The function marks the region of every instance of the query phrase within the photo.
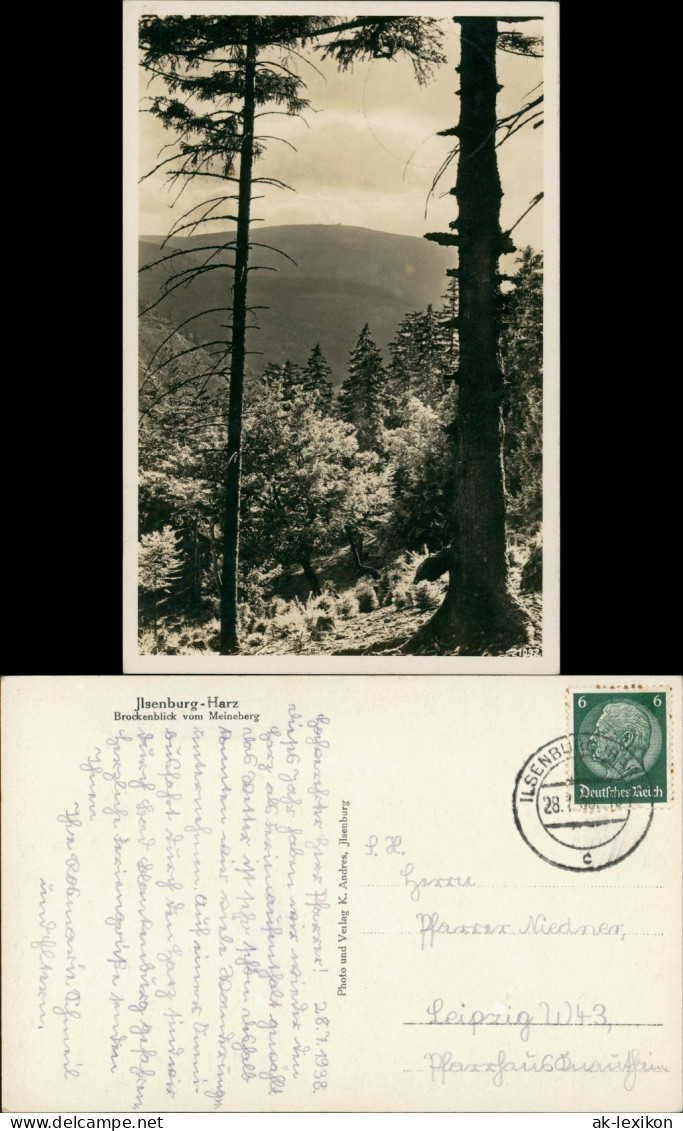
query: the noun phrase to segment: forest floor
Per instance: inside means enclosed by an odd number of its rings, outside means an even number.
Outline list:
[[[276,594],[256,607],[242,606],[241,654],[248,655],[342,655],[397,654],[442,602],[446,583],[443,578],[435,582],[413,583],[416,566],[424,555],[403,553],[388,565],[373,559],[373,545],[368,543],[366,562],[382,572],[380,581],[359,576],[347,547],[343,547],[315,563],[323,591],[321,597],[313,597],[303,573],[297,569],[277,578]],[[156,636],[148,626],[141,631],[140,653],[186,655],[217,651],[219,623],[213,611],[194,618],[167,615]],[[516,561],[510,571],[510,589],[527,614],[529,638],[526,647],[537,648],[541,645],[541,594],[521,594],[519,586],[522,561]]]
[[[432,610],[423,611],[413,608],[396,609],[392,606],[385,606],[366,612],[359,612],[347,619],[338,621],[334,629],[325,634],[323,638],[304,643],[299,654],[320,654],[329,655],[364,654],[378,650],[398,653],[401,644],[409,639],[432,614]],[[288,651],[280,641],[274,640],[257,649],[255,654],[278,654]]]

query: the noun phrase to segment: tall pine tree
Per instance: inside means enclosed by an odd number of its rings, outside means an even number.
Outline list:
[[[176,248],[144,269],[171,264],[162,297],[205,273],[230,266],[234,273],[231,302],[222,306],[220,293],[211,312],[231,310],[231,338],[225,343],[230,377],[220,613],[220,654],[230,654],[239,651],[237,607],[243,410],[247,317],[247,287],[250,247],[250,212],[253,186],[261,179],[253,175],[253,164],[263,154],[265,138],[256,136],[255,125],[259,109],[269,103],[282,107],[276,113],[298,113],[308,104],[299,96],[304,81],[290,68],[291,53],[320,36],[334,35],[334,39],[321,45],[325,55],[333,57],[344,71],[358,58],[393,59],[402,53],[411,59],[418,82],[425,83],[434,65],[443,61],[440,30],[435,19],[364,16],[338,20],[328,16],[142,16],[140,34],[144,66],[167,85],[168,96],[152,97],[150,110],[177,135],[175,153],[161,161],[152,172],[165,168],[172,183],[184,187],[184,178],[210,177],[239,188],[237,193],[221,192],[186,210],[168,235],[191,234],[215,221],[236,221],[236,239],[220,246],[210,242],[192,250],[208,253],[202,265],[183,268],[182,257],[189,249]],[[216,262],[218,251],[234,251],[234,263]],[[237,200],[236,216],[227,202]],[[272,53],[281,51],[281,58],[274,61]],[[269,177],[265,183],[280,184]]]
[[[452,503],[448,559],[449,585],[443,604],[406,646],[408,651],[459,647],[462,655],[479,654],[485,649],[498,654],[527,641],[525,614],[508,590],[501,418],[503,379],[499,362],[500,311],[499,256],[514,249],[514,244],[500,226],[501,185],[496,154],[496,98],[499,87],[496,75],[497,20],[493,17],[452,17],[461,25],[460,94],[460,119],[457,127],[443,132],[459,137],[459,155],[456,185],[451,191],[458,203],[458,216],[448,233],[429,233],[427,237],[444,246],[458,247],[459,317],[458,413],[449,430],[454,450],[456,473]]]
[[[189,248],[177,248],[147,266],[172,265],[161,297],[205,274],[229,267],[234,274],[230,306],[217,297],[215,309],[231,311],[231,333],[224,352],[230,356],[223,536],[223,563],[220,602],[220,654],[232,654],[239,650],[237,605],[244,380],[245,374],[249,256],[253,242],[250,236],[252,187],[261,181],[280,183],[254,174],[254,162],[264,153],[266,138],[256,134],[256,116],[269,106],[269,112],[300,113],[309,104],[301,96],[304,81],[287,65],[288,51],[334,21],[330,17],[202,16],[143,17],[139,25],[144,67],[164,83],[168,93],[151,98],[150,112],[177,135],[174,151],[155,168],[165,168],[172,184],[203,178],[218,180],[223,190],[237,184],[237,193],[222,191],[188,210],[172,228],[172,236],[218,221],[235,221],[235,238],[219,246],[207,236],[207,243]],[[190,252],[207,252],[202,265],[183,268],[183,258]],[[218,252],[228,250],[235,256],[232,263],[217,261]],[[229,202],[237,200],[236,215]],[[281,60],[272,58],[280,50]]]

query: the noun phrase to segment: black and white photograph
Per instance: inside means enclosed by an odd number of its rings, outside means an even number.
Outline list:
[[[126,671],[307,669],[313,656],[328,671],[412,670],[557,671],[558,525],[557,504],[557,12],[554,4],[360,4],[356,14],[339,5],[130,3],[128,16],[127,396]]]

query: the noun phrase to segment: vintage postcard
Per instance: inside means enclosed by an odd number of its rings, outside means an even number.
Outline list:
[[[681,1100],[681,678],[452,677],[13,677],[3,682],[3,960],[4,1104],[9,1111],[128,1112],[677,1111]],[[585,777],[577,758],[613,793],[587,799],[574,793]]]
[[[128,673],[222,672],[435,673],[553,673],[559,671],[558,3],[429,2],[311,3],[126,0],[125,412],[124,667]]]

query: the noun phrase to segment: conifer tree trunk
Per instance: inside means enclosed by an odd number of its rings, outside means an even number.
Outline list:
[[[450,648],[459,645],[461,654],[476,654],[485,649],[502,650],[525,642],[524,616],[507,592],[507,579],[501,421],[503,382],[497,359],[499,328],[498,303],[498,258],[506,247],[499,219],[502,193],[496,157],[496,48],[497,26],[496,18],[476,17],[461,19],[459,159],[455,190],[459,211],[457,223],[459,255],[459,394],[457,418],[450,430],[456,453],[455,493],[452,507],[449,587],[443,605],[405,647],[409,652],[439,645]]]
[[[256,22],[250,20],[246,46],[242,127],[232,317],[232,336],[228,419],[227,468],[225,490],[223,534],[223,567],[220,598],[220,636],[219,651],[222,656],[238,652],[237,599],[240,510],[242,419],[244,374],[246,350],[246,316],[251,190],[254,138],[256,47]]]
[[[363,567],[362,556],[362,546],[359,546],[359,539],[350,526],[345,526],[345,532],[357,570],[360,573]]]

